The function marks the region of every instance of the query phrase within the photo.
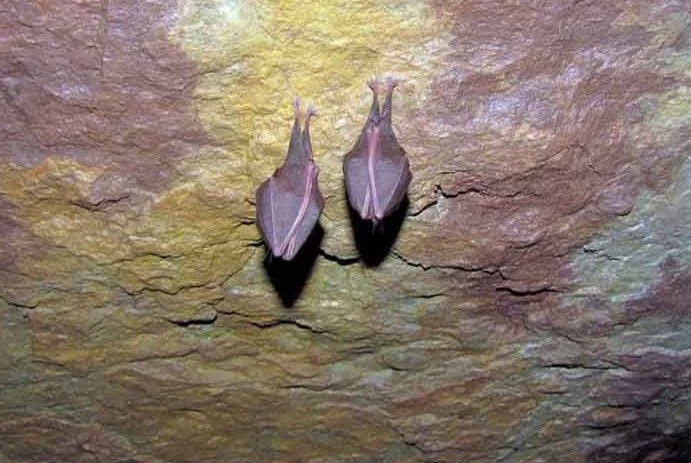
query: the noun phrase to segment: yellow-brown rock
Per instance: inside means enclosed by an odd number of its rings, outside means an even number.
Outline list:
[[[359,2],[212,0],[130,0],[38,1],[10,0],[0,6],[0,354],[0,462],[488,462],[683,462],[691,459],[691,160],[691,17],[688,3],[670,0],[509,2],[496,0]],[[326,205],[317,233],[292,264],[267,258],[254,223],[254,190],[282,161],[290,134],[293,97],[318,108],[311,135]],[[340,163],[365,122],[370,97],[365,81],[378,75],[401,79],[394,100],[394,128],[410,159],[414,177],[407,206],[376,232],[354,222],[345,197]]]

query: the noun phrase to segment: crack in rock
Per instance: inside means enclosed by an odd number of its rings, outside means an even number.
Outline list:
[[[303,322],[297,320],[291,319],[277,319],[266,322],[262,322],[254,321],[249,320],[248,322],[254,326],[261,329],[269,329],[274,328],[278,326],[286,326],[284,325],[292,326],[305,331],[315,334],[329,334],[329,331],[317,328]]]

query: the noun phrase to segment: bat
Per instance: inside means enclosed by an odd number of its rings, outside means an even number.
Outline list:
[[[379,84],[376,80],[369,81],[368,85],[373,93],[373,100],[369,115],[362,131],[352,150],[344,156],[343,169],[348,199],[351,205],[359,214],[362,219],[371,221],[377,224],[401,205],[405,196],[412,177],[409,166],[409,162],[405,152],[396,139],[392,126],[392,95],[396,82],[389,77],[385,87],[385,100],[380,110],[378,99]]]
[[[261,184],[256,192],[256,211],[258,228],[266,244],[273,255],[287,261],[292,260],[306,241],[316,225],[324,207],[324,201],[318,186],[318,167],[314,164],[309,128],[309,120],[316,112],[311,106],[307,109],[304,126],[301,131],[299,118],[300,102],[296,99],[294,104],[295,116],[287,154],[283,165],[276,170],[273,175]]]

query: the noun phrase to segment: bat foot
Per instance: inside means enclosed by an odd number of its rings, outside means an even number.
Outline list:
[[[390,76],[386,78],[386,82],[387,92],[392,92],[395,87],[398,86],[401,81],[400,79],[394,78]]]
[[[300,107],[301,104],[300,97],[295,97],[293,102],[293,106],[295,111],[295,116],[297,117]]]
[[[318,116],[318,113],[316,109],[313,105],[310,104],[307,108],[306,113],[306,118],[309,120],[310,117],[314,116]]]
[[[398,86],[401,81],[402,80],[389,76],[382,82],[378,77],[376,78],[370,79],[367,83],[368,86],[372,91],[375,97],[383,90],[387,96],[392,94],[394,88]]]

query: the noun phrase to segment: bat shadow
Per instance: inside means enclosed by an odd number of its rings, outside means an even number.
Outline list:
[[[264,268],[274,289],[285,307],[292,307],[301,295],[307,281],[313,270],[316,260],[319,255],[319,250],[321,242],[324,236],[324,231],[320,224],[317,224],[305,243],[295,256],[292,261],[286,261],[282,259],[273,257],[269,251],[267,251],[267,256],[264,261]]]
[[[361,219],[358,213],[350,204],[346,197],[355,244],[360,256],[361,262],[368,267],[375,267],[380,265],[390,253],[392,248],[396,241],[409,208],[409,200],[406,194],[399,208],[375,226],[371,221]]]

